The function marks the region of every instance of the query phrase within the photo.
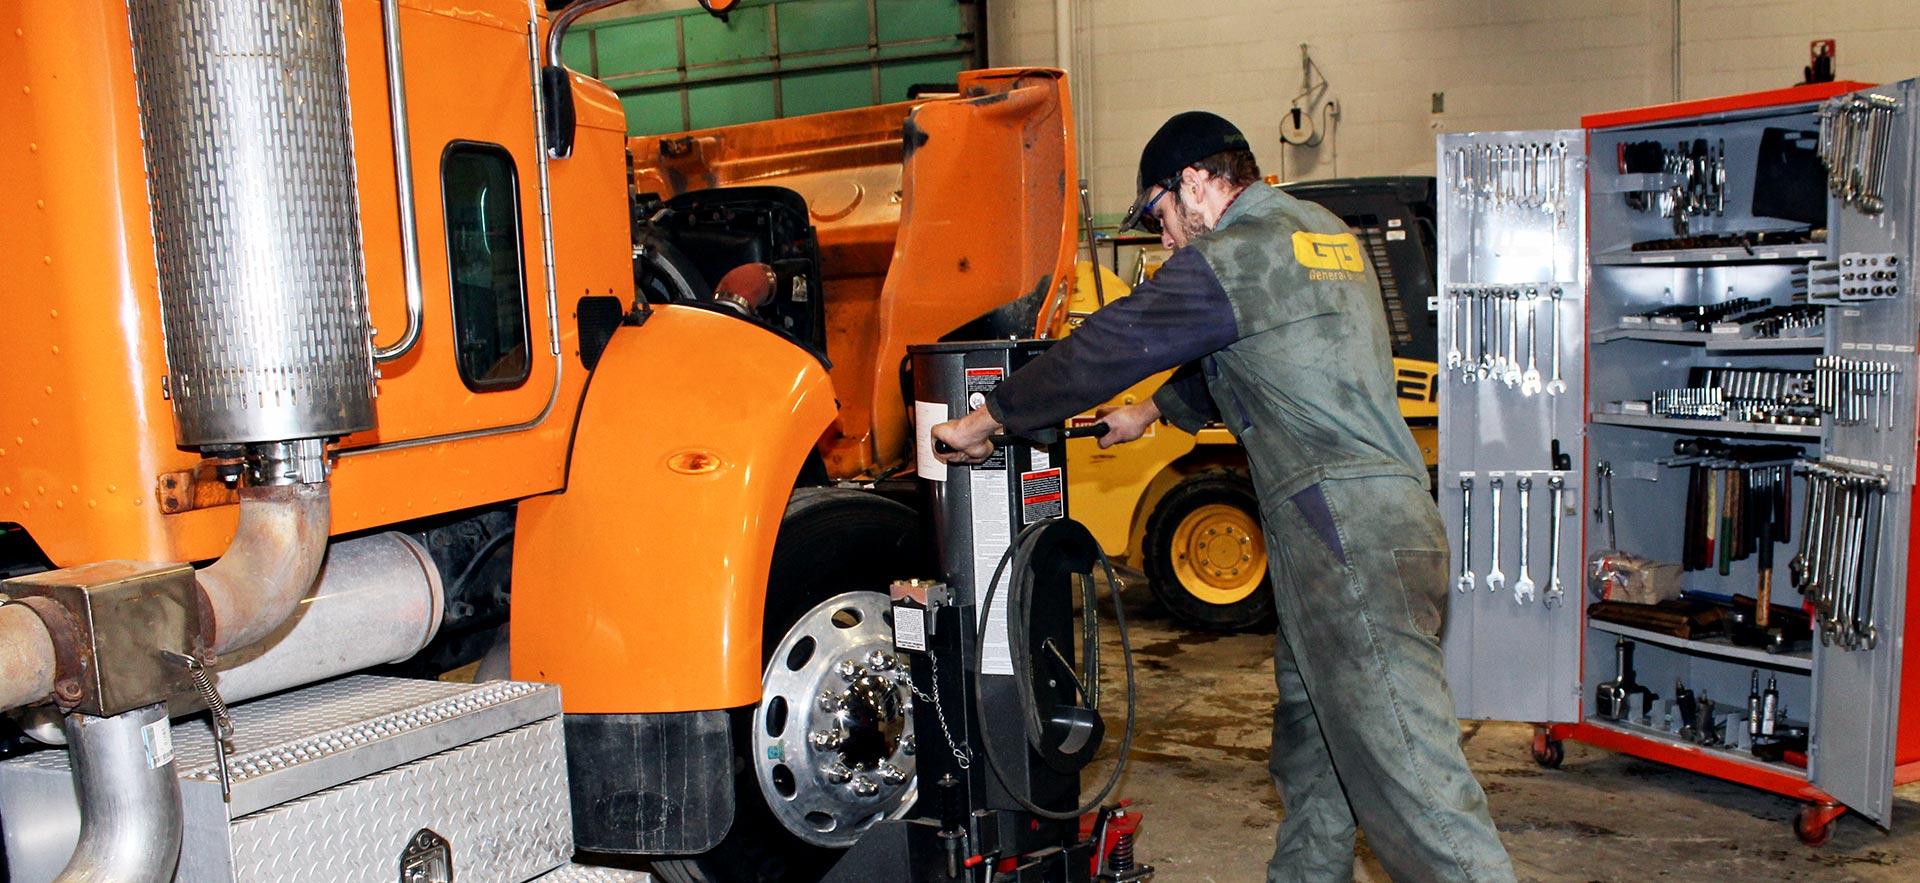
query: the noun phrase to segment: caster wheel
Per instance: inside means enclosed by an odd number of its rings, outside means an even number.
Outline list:
[[[1810,847],[1821,847],[1830,841],[1837,825],[1838,815],[1832,808],[1814,804],[1807,804],[1796,813],[1793,823],[1794,834],[1801,842]]]
[[[1531,751],[1532,758],[1539,766],[1549,769],[1559,769],[1564,761],[1564,748],[1561,740],[1539,738],[1534,741]]]

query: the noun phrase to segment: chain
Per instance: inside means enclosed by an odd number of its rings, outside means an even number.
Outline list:
[[[907,685],[917,700],[929,703],[933,706],[943,736],[959,768],[963,770],[969,769],[972,763],[972,756],[970,751],[958,744],[954,738],[942,705],[937,696],[929,694],[922,690],[908,676]],[[930,650],[925,653],[930,665],[931,682],[937,685],[940,681],[937,657]]]

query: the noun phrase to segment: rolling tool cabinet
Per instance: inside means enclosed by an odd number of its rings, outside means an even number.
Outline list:
[[[1847,810],[1890,826],[1893,786],[1920,778],[1920,654],[1902,655],[1905,635],[1920,632],[1920,603],[1907,604],[1920,564],[1911,557],[1915,504],[1916,333],[1920,320],[1912,289],[1916,215],[1916,80],[1883,86],[1835,83],[1588,116],[1579,130],[1443,135],[1438,140],[1441,417],[1438,497],[1456,557],[1444,651],[1460,717],[1535,722],[1534,759],[1556,767],[1568,738],[1799,799],[1795,831],[1808,844],[1823,843]]]

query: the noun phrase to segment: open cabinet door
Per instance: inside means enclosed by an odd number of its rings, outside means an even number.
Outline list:
[[[1861,421],[1832,420],[1827,428],[1822,464],[1854,474],[1886,477],[1884,508],[1870,567],[1872,599],[1853,620],[1877,632],[1877,641],[1857,641],[1847,638],[1848,627],[1825,628],[1814,652],[1813,739],[1809,752],[1810,781],[1854,810],[1884,826],[1891,822],[1901,667],[1915,465],[1915,336],[1920,317],[1913,300],[1914,229],[1920,218],[1915,199],[1916,80],[1844,95],[1827,103],[1828,113],[1891,99],[1894,106],[1872,125],[1890,128],[1878,189],[1885,206],[1872,212],[1872,200],[1829,194],[1828,214],[1833,268],[1816,262],[1809,271],[1812,298],[1827,300],[1827,352],[1838,358],[1893,369],[1890,400],[1883,413]],[[1891,296],[1872,296],[1872,286],[1896,289]],[[1869,277],[1876,272],[1891,273],[1891,282]],[[1837,173],[1848,173],[1852,162],[1842,160]],[[1868,291],[1855,294],[1840,290],[1863,287]]]
[[[1560,722],[1577,720],[1580,709],[1580,624],[1585,595],[1581,573],[1585,278],[1584,143],[1581,130],[1451,134],[1438,138],[1439,199],[1438,287],[1440,442],[1437,497],[1453,547],[1453,585],[1443,643],[1456,711],[1462,718]],[[1558,557],[1550,561],[1551,532],[1558,527]]]

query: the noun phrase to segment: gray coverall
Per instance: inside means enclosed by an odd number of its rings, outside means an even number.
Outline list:
[[[1514,875],[1490,818],[1484,793],[1465,763],[1438,639],[1446,606],[1448,545],[1418,450],[1398,410],[1389,342],[1377,279],[1355,236],[1329,211],[1258,183],[1235,199],[1214,230],[1174,254],[1152,281],[1091,316],[1076,332],[1000,385],[986,405],[1013,432],[1057,425],[1157,371],[1185,365],[1153,398],[1167,420],[1192,432],[1211,419],[1223,420],[1247,451],[1269,550],[1279,627],[1275,649],[1277,696],[1270,770],[1286,807],[1267,879],[1349,882],[1353,874],[1355,822],[1395,880],[1503,881]]]

